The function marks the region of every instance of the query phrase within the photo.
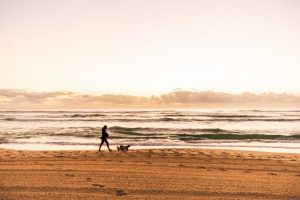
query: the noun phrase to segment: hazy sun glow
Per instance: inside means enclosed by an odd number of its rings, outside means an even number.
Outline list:
[[[295,0],[263,0],[259,1],[247,0],[148,0],[77,1],[62,0],[58,1],[18,0],[0,0],[0,87],[7,89],[23,89],[33,91],[66,91],[142,95],[163,94],[177,88],[215,91],[237,93],[246,91],[255,92],[285,92],[298,93],[300,89],[300,2]]]

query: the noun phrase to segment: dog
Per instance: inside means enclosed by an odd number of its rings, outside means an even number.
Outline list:
[[[127,152],[130,146],[131,145],[119,145],[121,146],[117,146],[118,151],[120,151]]]

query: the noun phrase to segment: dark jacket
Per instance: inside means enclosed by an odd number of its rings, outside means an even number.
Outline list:
[[[101,139],[105,139],[109,137],[108,133],[107,133],[105,128],[102,128],[102,134]]]

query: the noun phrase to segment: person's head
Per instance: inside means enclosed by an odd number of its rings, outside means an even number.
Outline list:
[[[103,129],[107,129],[107,125],[104,125]]]

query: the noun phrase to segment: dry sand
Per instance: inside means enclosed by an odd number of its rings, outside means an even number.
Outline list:
[[[17,151],[1,149],[0,154],[0,199],[135,199],[254,199],[300,199],[300,154],[288,154],[266,153],[220,150],[186,149],[164,149],[142,150],[132,150],[126,153],[104,151],[100,152],[94,151]]]

